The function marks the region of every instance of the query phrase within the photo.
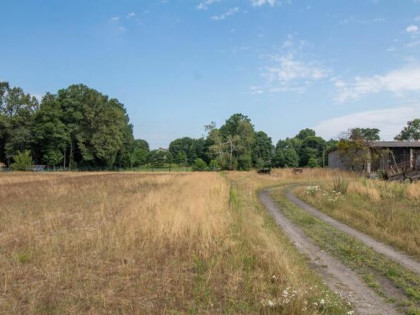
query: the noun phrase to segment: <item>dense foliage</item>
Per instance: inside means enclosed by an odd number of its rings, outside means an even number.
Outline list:
[[[379,133],[379,129],[373,128],[353,128],[343,133],[340,140],[337,145],[337,147],[341,155],[343,164],[349,169],[361,172],[366,170],[368,162],[375,162],[379,157],[379,152],[370,146],[371,142],[380,140]]]
[[[420,119],[415,119],[412,121],[408,121],[406,127],[404,127],[400,134],[395,137],[395,140],[420,140]]]
[[[133,139],[132,128],[124,107],[118,100],[110,98],[84,85],[73,85],[54,94],[47,93],[40,102],[19,88],[11,88],[7,82],[1,82],[0,90],[0,159],[5,161],[8,166],[17,161],[15,157],[22,157],[18,153],[29,152],[35,163],[54,167],[59,166],[67,168],[117,167],[127,167],[144,163],[148,152],[148,144],[143,141]]]
[[[191,167],[197,170],[211,169],[240,170],[259,169],[275,167],[323,167],[327,165],[327,152],[336,148],[345,153],[346,163],[354,169],[363,169],[368,153],[366,147],[369,142],[380,140],[378,128],[352,128],[343,135],[340,141],[334,140],[325,141],[311,129],[303,129],[294,137],[281,140],[274,146],[270,137],[264,131],[256,131],[249,117],[239,113],[235,114],[228,118],[219,129],[214,122],[204,127],[208,136],[197,139],[186,137],[173,140],[167,149],[150,150],[149,145],[145,140],[134,139],[132,127],[123,104],[118,101],[84,85],[72,85],[53,94],[47,93],[40,102],[34,97],[26,93],[20,88],[11,86],[6,82],[0,82],[0,162],[5,162],[7,166],[32,163],[71,169],[124,168],[140,167],[146,165],[153,167],[170,167],[175,164],[179,167]],[[401,140],[420,139],[420,119],[411,120],[395,139]]]

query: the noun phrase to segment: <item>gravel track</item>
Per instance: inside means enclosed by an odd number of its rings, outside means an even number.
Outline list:
[[[399,314],[392,306],[388,304],[365,284],[356,273],[322,250],[299,228],[288,219],[282,212],[277,205],[271,198],[268,191],[264,190],[258,195],[261,201],[278,224],[300,252],[308,256],[313,266],[318,272],[326,284],[333,290],[337,292],[348,301],[352,303],[353,309],[359,314]]]

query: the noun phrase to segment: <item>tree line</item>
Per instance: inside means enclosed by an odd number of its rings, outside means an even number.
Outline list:
[[[289,167],[318,167],[327,165],[327,152],[343,144],[342,140],[325,140],[317,135],[313,129],[303,129],[294,137],[281,140],[274,146],[272,140],[265,132],[256,130],[249,117],[239,113],[231,116],[218,128],[214,122],[204,127],[208,135],[197,139],[186,137],[173,140],[167,149],[150,150],[147,141],[133,138],[133,128],[125,108],[122,103],[82,84],[72,85],[67,88],[59,90],[56,94],[48,93],[40,101],[18,87],[12,87],[6,82],[0,82],[0,161],[9,166],[21,163],[41,164],[50,167],[62,167],[67,169],[100,168],[128,168],[144,166],[161,167],[170,165],[191,166],[197,170],[211,169],[248,170],[252,168]],[[350,141],[360,137],[372,140],[379,140],[379,129],[354,128],[343,138]],[[420,139],[420,119],[415,119],[408,124],[395,139]]]

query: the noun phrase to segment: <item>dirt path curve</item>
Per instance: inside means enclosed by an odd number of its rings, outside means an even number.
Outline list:
[[[286,235],[292,240],[299,251],[307,255],[312,263],[328,286],[352,303],[354,310],[359,314],[398,314],[398,312],[366,286],[356,273],[322,250],[295,225],[290,221],[286,217],[270,197],[268,191],[265,190],[260,193],[259,198],[266,208],[272,215],[277,223],[283,230]]]
[[[328,223],[337,229],[342,231],[347,234],[361,241],[372,248],[375,251],[384,255],[397,262],[406,268],[416,273],[420,274],[420,263],[415,260],[407,255],[389,246],[377,241],[371,237],[348,226],[336,220],[307,204],[295,196],[291,191],[287,191],[286,195],[288,199],[298,206],[312,215]]]

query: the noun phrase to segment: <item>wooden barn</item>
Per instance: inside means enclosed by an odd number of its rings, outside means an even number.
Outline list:
[[[404,174],[417,171],[420,171],[420,141],[378,141],[370,143],[370,151],[372,156],[376,154],[377,158],[366,161],[364,170],[367,174],[376,173],[380,171],[384,174],[388,174],[392,176],[399,174]],[[341,156],[339,151],[336,149],[328,153],[328,164],[329,168],[348,170],[350,169],[343,163],[346,157]]]

